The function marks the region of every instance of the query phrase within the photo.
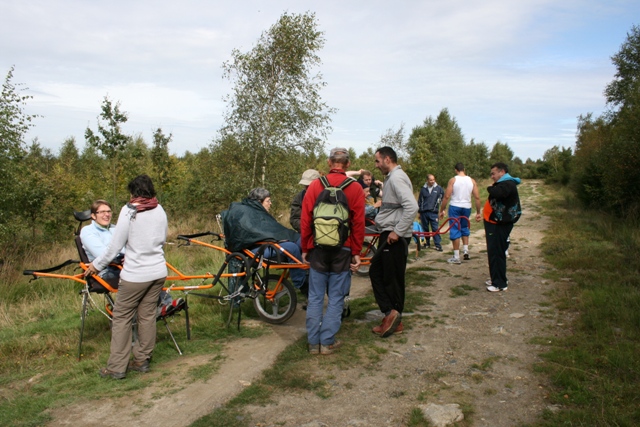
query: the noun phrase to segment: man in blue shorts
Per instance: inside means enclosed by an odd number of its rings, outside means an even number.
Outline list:
[[[455,166],[455,176],[449,180],[440,209],[439,218],[444,219],[446,206],[451,201],[448,214],[449,218],[458,218],[460,221],[453,224],[450,230],[450,239],[452,242],[454,253],[453,257],[447,261],[452,264],[461,264],[460,255],[460,240],[462,240],[463,246],[463,256],[465,261],[470,259],[468,248],[469,238],[470,232],[468,218],[470,218],[471,214],[472,203],[471,198],[473,197],[476,207],[476,223],[482,219],[481,210],[481,203],[478,188],[476,182],[470,177],[466,175],[463,163],[458,162]],[[465,216],[467,219],[460,219]]]

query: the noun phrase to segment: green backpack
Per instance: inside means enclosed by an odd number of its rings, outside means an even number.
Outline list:
[[[350,234],[349,221],[349,207],[347,198],[343,191],[347,186],[356,181],[348,176],[338,187],[332,187],[324,175],[320,180],[324,188],[317,198],[314,206],[312,219],[314,240],[315,246],[324,248],[335,249],[341,248],[344,245]]]

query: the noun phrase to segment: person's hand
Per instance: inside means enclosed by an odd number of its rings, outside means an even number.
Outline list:
[[[477,212],[475,218],[476,222],[480,222],[482,218],[482,214],[479,212]]]
[[[445,218],[445,211],[440,211],[439,216],[440,220],[441,219]]]
[[[307,260],[307,253],[305,252],[303,252],[301,256],[302,260],[302,263],[306,264],[310,264],[309,263]]]
[[[350,270],[354,273],[356,273],[361,263],[360,255],[352,255],[352,261],[350,265]]]
[[[90,263],[84,273],[84,277],[87,277],[91,275],[99,273],[98,272],[98,270],[94,267],[92,263]]]
[[[388,244],[392,244],[398,241],[399,240],[399,236],[394,232],[396,231],[391,231],[388,236],[387,238],[387,242]]]
[[[377,200],[379,201],[375,202],[373,206],[377,208],[380,208],[382,204],[382,201],[381,200]]]

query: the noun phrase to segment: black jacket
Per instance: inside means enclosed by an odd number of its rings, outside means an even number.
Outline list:
[[[486,189],[489,193],[488,202],[491,208],[491,212],[489,216],[489,221],[500,224],[503,223],[514,223],[518,221],[521,215],[521,208],[519,196],[517,188],[517,182],[513,179],[508,179],[494,184]]]

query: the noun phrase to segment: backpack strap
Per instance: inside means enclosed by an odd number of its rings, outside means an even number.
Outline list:
[[[324,187],[325,188],[331,187],[331,186],[328,181],[326,177],[327,176],[321,176],[320,179],[320,181]]]
[[[356,180],[350,177],[347,177],[339,186],[340,189],[343,190],[349,185],[354,182],[356,182]]]

